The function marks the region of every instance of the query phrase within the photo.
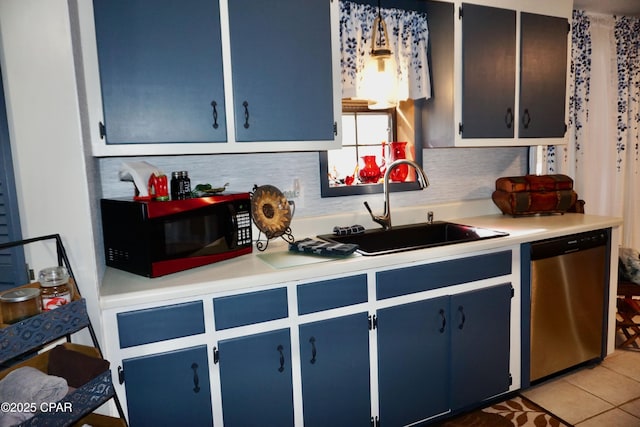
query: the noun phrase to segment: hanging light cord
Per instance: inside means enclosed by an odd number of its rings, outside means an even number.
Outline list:
[[[379,39],[376,47],[378,48],[383,45],[382,40],[382,35],[383,29],[381,11],[381,0],[378,0],[378,22],[377,20],[378,26],[378,31],[377,31]],[[387,36],[385,33],[385,37]]]
[[[382,19],[382,11],[380,5],[380,0],[378,0],[378,21],[377,19],[378,27],[378,31],[376,31],[378,40],[373,44],[371,51],[372,54],[375,55],[379,53],[378,51],[381,50],[381,47],[384,46],[382,33],[385,33],[383,37],[389,37],[386,33]]]

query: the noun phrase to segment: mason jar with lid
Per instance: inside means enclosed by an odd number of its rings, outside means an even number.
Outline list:
[[[39,274],[39,279],[41,288],[40,292],[43,311],[53,310],[72,301],[72,290],[68,283],[69,279],[69,275],[66,268],[61,266],[44,268]]]
[[[20,288],[3,293],[0,297],[0,303],[2,314],[2,323],[8,324],[12,324],[41,313],[40,289],[36,288]]]

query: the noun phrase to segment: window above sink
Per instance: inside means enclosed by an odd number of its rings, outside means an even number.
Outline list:
[[[381,110],[370,110],[365,101],[359,101],[342,99],[342,116],[343,144],[341,149],[320,152],[321,196],[326,197],[378,193],[382,193],[382,180],[385,170],[385,165],[396,159],[395,151],[422,166],[422,144],[415,138],[414,123],[414,109],[412,100],[404,101],[396,108]],[[399,174],[391,176],[391,191],[404,191],[420,189],[415,173],[412,169],[408,168],[405,175],[401,170]],[[364,156],[371,156],[372,168],[378,171],[378,177],[375,173],[359,174],[365,167]]]

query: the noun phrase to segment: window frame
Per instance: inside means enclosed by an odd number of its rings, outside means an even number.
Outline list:
[[[357,195],[374,194],[383,192],[383,184],[359,184],[347,186],[332,187],[329,182],[328,174],[329,170],[328,151],[319,151],[319,157],[321,194],[321,198]],[[392,132],[393,136],[393,140],[397,140],[398,128],[397,112],[396,108],[385,110],[369,110],[366,106],[360,105],[354,105],[354,103],[343,100],[342,113],[373,112],[385,111],[390,112],[392,116],[393,126]],[[421,190],[418,180],[411,182],[406,182],[398,183],[389,181],[389,192]],[[414,137],[414,161],[422,168],[422,144],[420,139]]]

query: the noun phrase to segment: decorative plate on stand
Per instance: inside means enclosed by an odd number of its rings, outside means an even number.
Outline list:
[[[277,187],[270,185],[259,186],[255,185],[251,194],[251,204],[252,218],[260,233],[256,242],[257,250],[264,251],[267,247],[270,239],[280,237],[288,243],[293,243],[295,239],[291,232],[290,225],[295,209],[294,203],[287,200],[283,193]],[[264,242],[261,240],[263,232],[267,240]]]

